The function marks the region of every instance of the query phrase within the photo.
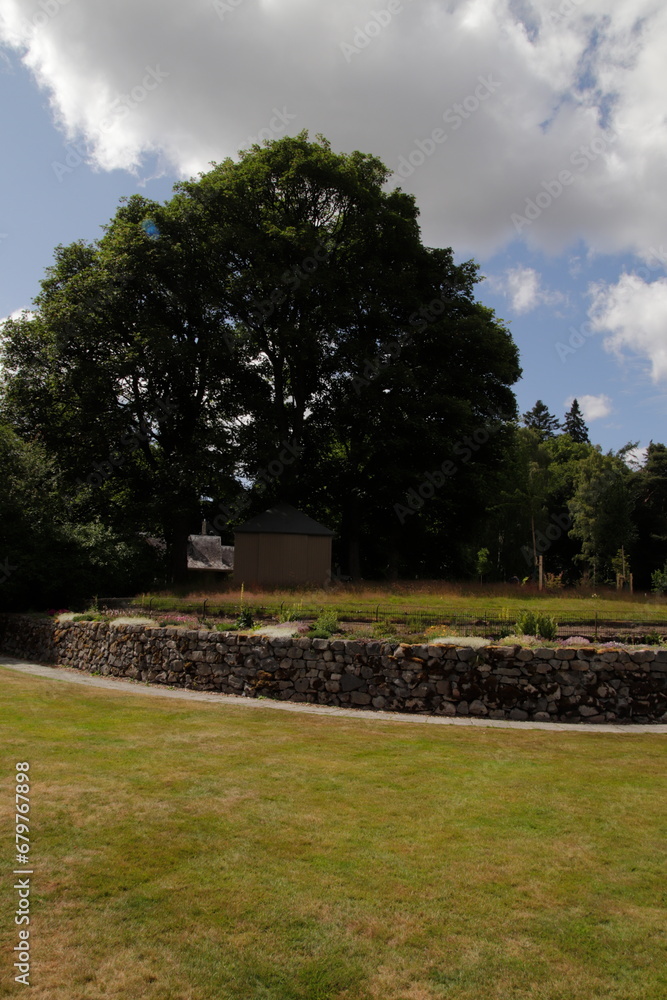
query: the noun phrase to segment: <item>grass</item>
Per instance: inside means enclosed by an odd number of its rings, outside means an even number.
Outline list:
[[[0,799],[5,849],[9,853],[13,811],[10,797],[16,760],[29,760],[32,774],[33,957],[31,997],[37,1000],[449,1000],[654,1000],[667,996],[665,841],[667,830],[665,736],[425,727],[376,721],[324,718],[222,704],[163,702],[143,693],[128,695],[24,676],[0,668],[3,776]],[[0,997],[18,994],[10,972],[16,931],[9,916],[0,925]],[[16,909],[11,879],[2,879],[0,895],[5,916]]]
[[[206,600],[208,608],[229,609],[233,614],[243,603],[251,609],[261,609],[278,617],[298,605],[302,617],[317,616],[323,610],[332,610],[347,617],[362,613],[370,618],[393,615],[419,617],[421,613],[449,616],[458,614],[481,615],[487,613],[506,614],[513,622],[526,607],[561,620],[574,617],[594,618],[596,613],[602,618],[632,621],[667,622],[667,598],[641,593],[633,595],[609,589],[595,593],[581,589],[540,592],[532,586],[490,585],[455,585],[437,581],[419,581],[390,585],[340,585],[331,589],[250,591],[231,588],[208,592],[189,590],[141,595],[138,599],[142,606],[163,611],[178,608],[185,610],[201,609]]]

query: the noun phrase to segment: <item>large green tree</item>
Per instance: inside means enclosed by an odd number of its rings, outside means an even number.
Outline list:
[[[7,426],[0,425],[0,476],[2,483],[0,494],[0,609],[17,609],[70,606],[71,602],[84,601],[93,595],[106,596],[127,592],[130,587],[149,583],[159,568],[150,550],[137,538],[127,541],[99,518],[83,521],[74,519],[63,485],[63,477],[53,459],[38,442],[25,441]]]
[[[574,522],[570,534],[581,541],[581,553],[576,558],[584,564],[592,575],[593,584],[613,582],[615,575],[615,559],[620,549],[627,550],[636,535],[632,517],[632,501],[630,491],[630,471],[621,458],[613,454],[604,454],[598,449],[594,449],[579,463],[579,472],[575,491],[569,503],[569,510]]]
[[[451,249],[429,249],[422,244],[414,197],[386,187],[391,172],[375,157],[360,153],[336,154],[322,137],[311,143],[305,133],[248,150],[179,186],[164,206],[135,196],[121,206],[98,243],[59,247],[32,315],[6,326],[4,413],[23,436],[38,435],[62,465],[72,504],[82,519],[102,514],[119,529],[160,532],[169,542],[174,580],[185,570],[185,539],[204,512],[221,528],[277,498],[289,500],[327,521],[340,533],[340,557],[353,573],[432,565],[433,537],[441,540],[441,568],[464,530],[482,516],[503,452],[503,427],[516,413],[512,385],[519,375],[517,352],[508,331],[474,297],[477,265],[455,263]],[[424,479],[447,460],[457,465],[457,477],[424,501]],[[422,504],[402,522],[395,512],[415,490]]]
[[[667,564],[667,448],[664,444],[651,442],[648,447],[644,465],[632,474],[630,488],[633,501],[633,516],[637,531],[637,535],[632,550],[632,563],[636,585],[647,589],[651,586],[651,573]]]

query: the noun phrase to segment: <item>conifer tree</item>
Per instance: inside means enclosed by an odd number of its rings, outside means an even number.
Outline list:
[[[575,397],[570,409],[565,415],[565,419],[562,426],[563,432],[568,434],[574,442],[585,444],[590,443],[588,429],[584,421],[579,404]]]
[[[552,415],[542,400],[538,400],[532,409],[523,414],[523,422],[525,426],[536,431],[542,441],[554,437],[555,433],[560,429],[560,424],[556,417]]]

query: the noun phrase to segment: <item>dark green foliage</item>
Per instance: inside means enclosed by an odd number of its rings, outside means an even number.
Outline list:
[[[0,425],[0,476],[3,486],[0,497],[0,609],[60,607],[87,601],[92,593],[127,593],[153,582],[157,571],[153,555],[141,539],[122,536],[96,518],[76,523],[69,505],[62,475],[41,444],[23,440],[8,427]]]
[[[309,636],[315,638],[329,638],[334,634],[340,632],[340,626],[336,610],[322,612],[317,619],[309,632]]]
[[[235,624],[237,629],[250,629],[254,627],[254,618],[250,608],[244,608],[240,611]]]
[[[661,569],[655,570],[651,575],[651,588],[654,593],[663,595],[667,594],[667,564]]]
[[[556,417],[551,414],[542,400],[538,400],[532,410],[528,411],[523,414],[523,421],[525,426],[537,432],[541,440],[553,437],[560,428],[560,424]]]
[[[77,522],[99,518],[121,533],[140,530],[167,540],[173,581],[184,575],[186,534],[197,529],[203,513],[222,532],[278,499],[294,503],[337,530],[338,559],[345,573],[447,572],[463,565],[462,538],[481,523],[503,463],[507,424],[516,414],[512,386],[520,374],[516,348],[507,329],[474,296],[478,267],[471,261],[456,265],[451,249],[428,249],[422,245],[414,197],[384,188],[391,172],[376,158],[362,153],[336,154],[322,137],[311,143],[305,133],[242,153],[240,162],[225,161],[200,178],[178,185],[174,197],[163,206],[135,195],[120,207],[98,243],[58,247],[32,318],[9,322],[6,328],[4,413],[24,439],[37,435],[57,459]],[[454,488],[441,489],[417,510],[405,503],[445,461],[456,467]],[[145,232],[146,219],[157,225],[158,239]]]
[[[605,455],[595,449],[580,462],[574,495],[569,503],[569,510],[573,520],[571,534],[581,542],[581,552],[575,558],[586,566],[591,573],[594,584],[615,581],[615,558],[620,549],[629,547],[635,535],[635,530],[632,519],[632,499],[630,493],[630,470],[619,457],[611,454]]]
[[[647,589],[653,585],[652,573],[667,563],[667,447],[663,444],[650,442],[644,465],[631,474],[630,489],[633,507],[632,515],[636,530],[636,537],[630,553],[637,586]]]
[[[566,414],[562,427],[563,432],[569,435],[575,443],[584,444],[590,443],[588,429],[584,421],[578,401],[575,398],[570,409]]]
[[[517,635],[526,635],[539,637],[548,641],[554,640],[557,636],[557,632],[558,626],[553,617],[530,611],[527,611],[520,616],[516,623],[515,627]]]

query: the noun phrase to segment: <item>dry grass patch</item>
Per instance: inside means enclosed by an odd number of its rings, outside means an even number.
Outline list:
[[[151,696],[89,689],[0,670],[0,721],[4,734],[0,813],[7,832],[14,821],[9,796],[15,760],[30,760],[33,783],[34,888],[32,997],[53,1000],[407,1000],[652,1000],[667,995],[664,843],[667,830],[665,736],[423,727],[246,709],[226,704],[163,703]],[[0,930],[0,997],[16,995],[10,967],[15,928],[6,920]],[[3,913],[15,909],[9,881],[0,886]]]

